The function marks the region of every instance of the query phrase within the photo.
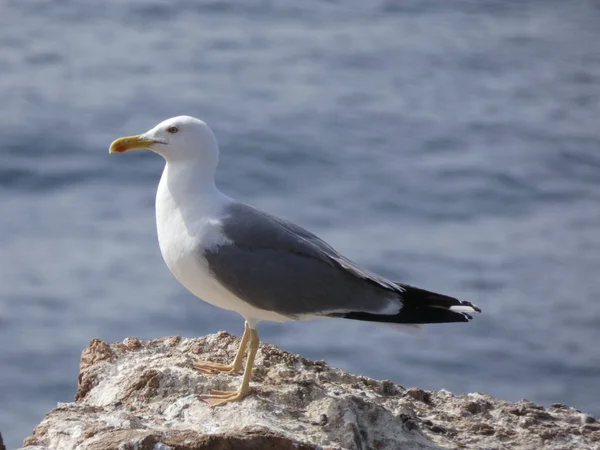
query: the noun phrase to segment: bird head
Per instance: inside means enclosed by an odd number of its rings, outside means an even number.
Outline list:
[[[218,159],[218,145],[214,134],[205,122],[189,116],[179,116],[165,120],[143,134],[121,137],[112,142],[109,149],[109,153],[122,153],[136,149],[147,149],[159,154],[169,162],[181,160],[189,161],[194,160],[200,161],[204,165],[216,166]]]

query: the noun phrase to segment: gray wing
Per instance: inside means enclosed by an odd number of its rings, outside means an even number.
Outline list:
[[[268,214],[244,204],[236,203],[229,206],[222,220],[222,231],[231,243],[203,251],[210,270],[219,282],[238,297],[258,308],[293,317],[305,314],[323,314],[333,312],[356,311],[393,314],[400,310],[403,287],[358,267],[312,233],[292,223]]]

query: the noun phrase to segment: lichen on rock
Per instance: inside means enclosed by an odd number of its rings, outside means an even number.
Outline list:
[[[169,337],[144,341],[129,337],[121,343],[109,344],[94,338],[82,354],[76,402],[63,404],[51,411],[24,442],[24,449],[97,450],[107,449],[174,450],[229,450],[346,449],[350,450],[445,449],[597,449],[600,445],[600,423],[592,417],[560,403],[545,408],[528,401],[507,402],[479,393],[454,395],[446,391],[428,391],[418,388],[407,389],[389,381],[378,381],[332,368],[321,361],[312,361],[265,344],[261,345],[256,362],[251,395],[240,402],[212,408],[197,397],[211,389],[229,390],[238,388],[239,380],[235,375],[205,375],[193,369],[193,360],[199,357],[217,362],[230,362],[240,341],[228,333],[220,332],[197,339]]]

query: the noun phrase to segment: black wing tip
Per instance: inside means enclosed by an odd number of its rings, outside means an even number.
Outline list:
[[[404,295],[403,299],[410,301],[412,300],[431,304],[431,306],[436,306],[449,308],[453,306],[464,306],[472,308],[474,312],[481,313],[482,311],[479,307],[468,301],[462,301],[450,296],[433,292],[407,284],[401,283],[396,283],[402,290]]]
[[[467,301],[461,301],[455,298],[397,282],[402,291],[401,297],[402,307],[397,314],[380,314],[361,311],[351,311],[335,314],[336,317],[365,321],[412,324],[428,324],[447,323],[468,322],[474,319],[472,313],[482,313],[480,308]]]
[[[482,312],[481,308],[478,307],[472,304],[467,305],[470,306],[478,313],[482,313]]]
[[[328,317],[340,318],[364,321],[388,323],[409,324],[419,325],[432,324],[451,323],[468,322],[472,320],[472,316],[463,312],[459,312],[441,308],[422,308],[424,309],[406,311],[402,310],[397,314],[391,315],[370,313],[357,311],[342,313],[334,313],[328,314]]]
[[[475,311],[474,312],[480,313],[483,311],[479,307],[475,305],[470,302],[466,301],[458,301],[460,302],[458,306],[466,306],[471,308]]]
[[[482,309],[468,301],[462,301],[453,297],[429,291],[402,283],[395,283],[401,288],[400,298],[402,305],[401,309],[395,314],[385,314],[362,311],[350,311],[326,314],[332,317],[374,322],[408,324],[431,324],[468,322],[473,320],[473,313],[482,313]]]

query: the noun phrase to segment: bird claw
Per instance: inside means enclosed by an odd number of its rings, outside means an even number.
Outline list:
[[[234,374],[238,373],[242,369],[237,368],[230,364],[223,364],[200,360],[194,360],[193,368],[197,370],[204,374],[214,375],[220,373],[227,373]]]
[[[204,395],[212,397],[228,397],[232,395],[237,393],[237,391],[231,391],[215,390],[211,390],[210,389],[209,394],[204,394]]]
[[[249,394],[247,392],[235,391],[230,391],[212,390],[207,394],[203,394],[198,397],[213,407],[222,405],[231,402],[239,401]]]

